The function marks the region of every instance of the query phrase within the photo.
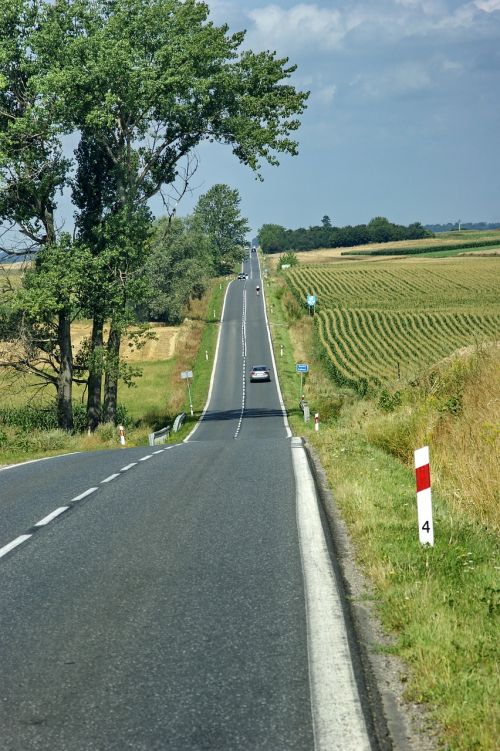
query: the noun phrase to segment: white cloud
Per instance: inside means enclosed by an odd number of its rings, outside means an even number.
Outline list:
[[[368,73],[356,76],[351,85],[362,89],[364,95],[377,99],[416,93],[431,88],[433,84],[433,78],[429,69],[423,64],[416,62],[407,62],[377,75]]]
[[[289,49],[314,46],[326,50],[338,48],[346,35],[363,21],[364,15],[360,10],[345,12],[336,9],[322,8],[315,4],[300,3],[288,9],[273,4],[253,10],[248,13],[255,26],[254,35],[261,41],[261,45],[274,46],[285,46]]]
[[[500,0],[474,0],[474,5],[479,9],[485,12],[489,13],[500,10]]]
[[[333,100],[337,90],[336,84],[330,84],[319,88],[312,91],[313,98],[321,105],[327,107],[331,104]]]
[[[441,64],[442,70],[445,72],[454,73],[458,73],[464,70],[463,64],[457,61],[452,60],[448,59],[444,59]]]

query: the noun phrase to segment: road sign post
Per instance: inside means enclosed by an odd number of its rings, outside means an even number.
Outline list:
[[[311,310],[313,311],[312,313],[314,316],[315,309],[315,305],[317,301],[317,299],[315,295],[308,295],[306,299],[309,310],[310,315],[311,314]]]
[[[296,373],[300,373],[301,377],[300,388],[300,395],[302,395],[303,389],[303,380],[304,374],[307,374],[309,370],[309,365],[304,363],[297,363],[296,366]]]
[[[189,399],[190,411],[191,416],[193,416],[193,409],[191,393],[190,387],[189,380],[193,378],[193,372],[191,371],[184,371],[182,372],[181,373],[181,379],[186,380],[187,384],[188,394]]]

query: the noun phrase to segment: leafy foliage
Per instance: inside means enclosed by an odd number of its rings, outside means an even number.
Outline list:
[[[241,216],[240,211],[241,199],[238,190],[223,184],[216,184],[208,192],[200,197],[194,212],[194,219],[213,244],[213,263],[215,274],[220,275],[230,273],[233,269],[236,262],[243,260],[245,253],[243,246],[245,242],[245,237],[249,230],[248,220]]]
[[[213,270],[213,246],[209,238],[201,231],[199,223],[190,218],[184,219],[177,218],[170,222],[163,218],[156,223],[151,252],[146,264],[146,274],[149,286],[148,318],[176,324],[182,320],[187,305],[192,296],[201,297],[206,288],[208,279]]]
[[[366,225],[362,225],[339,227],[333,227],[329,217],[325,215],[321,221],[321,226],[315,226],[293,230],[274,224],[264,224],[258,234],[259,243],[264,253],[273,253],[290,250],[305,251],[319,248],[350,247],[372,242],[380,243],[382,242],[424,238],[433,235],[418,223],[411,224],[407,227],[391,223],[385,217],[375,217]]]

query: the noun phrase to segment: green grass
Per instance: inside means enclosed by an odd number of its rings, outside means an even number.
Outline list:
[[[188,346],[168,361],[133,363],[142,369],[142,376],[135,380],[135,385],[129,388],[121,383],[119,389],[119,403],[126,408],[128,420],[126,434],[127,446],[147,445],[149,433],[172,424],[176,415],[183,411],[189,416],[179,433],[171,435],[169,442],[175,443],[183,440],[201,413],[206,400],[215,350],[223,299],[227,282],[216,280],[207,297],[197,308],[201,320],[195,321],[202,329],[200,347],[193,340],[188,341]],[[110,425],[100,426],[94,435],[68,435],[62,431],[22,430],[0,424],[0,465],[13,463],[78,450],[94,450],[119,447],[117,430]],[[51,388],[38,393],[29,389],[37,383],[31,378],[9,380],[4,372],[2,386],[2,407],[23,407],[27,402],[27,393],[33,396],[32,402],[35,407],[40,408],[54,400],[55,392]],[[179,370],[193,370],[192,393],[195,415],[191,419],[185,381],[180,381]],[[75,404],[85,400],[84,386],[74,387]],[[204,351],[208,352],[208,362]]]
[[[356,551],[357,562],[373,585],[374,596],[373,605],[386,631],[393,636],[393,644],[389,650],[403,659],[408,667],[405,695],[407,700],[425,706],[429,726],[439,740],[439,747],[452,751],[492,751],[497,748],[499,715],[498,642],[499,589],[498,584],[498,537],[463,514],[454,513],[447,495],[433,490],[435,547],[427,550],[418,543],[414,471],[366,439],[366,428],[378,411],[376,402],[361,398],[349,389],[340,387],[331,380],[317,346],[311,321],[295,313],[290,316],[289,292],[278,277],[265,289],[282,389],[293,433],[306,436],[318,451],[339,509],[348,526]],[[312,412],[320,411],[320,433],[315,433],[312,422],[305,424],[297,408],[297,378],[294,374],[295,361],[307,361],[311,367],[304,391]],[[285,357],[279,358],[279,343],[284,345]]]

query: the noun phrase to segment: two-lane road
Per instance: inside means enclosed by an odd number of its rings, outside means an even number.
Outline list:
[[[0,751],[194,750],[237,751],[359,751],[378,747],[370,739],[368,713],[351,663],[349,646],[315,502],[314,490],[301,444],[290,440],[274,371],[271,383],[248,384],[248,371],[253,364],[273,364],[262,296],[254,292],[260,283],[256,253],[244,263],[249,279],[232,282],[227,293],[210,401],[201,422],[186,443],[165,449],[159,447],[72,455],[0,471]]]

